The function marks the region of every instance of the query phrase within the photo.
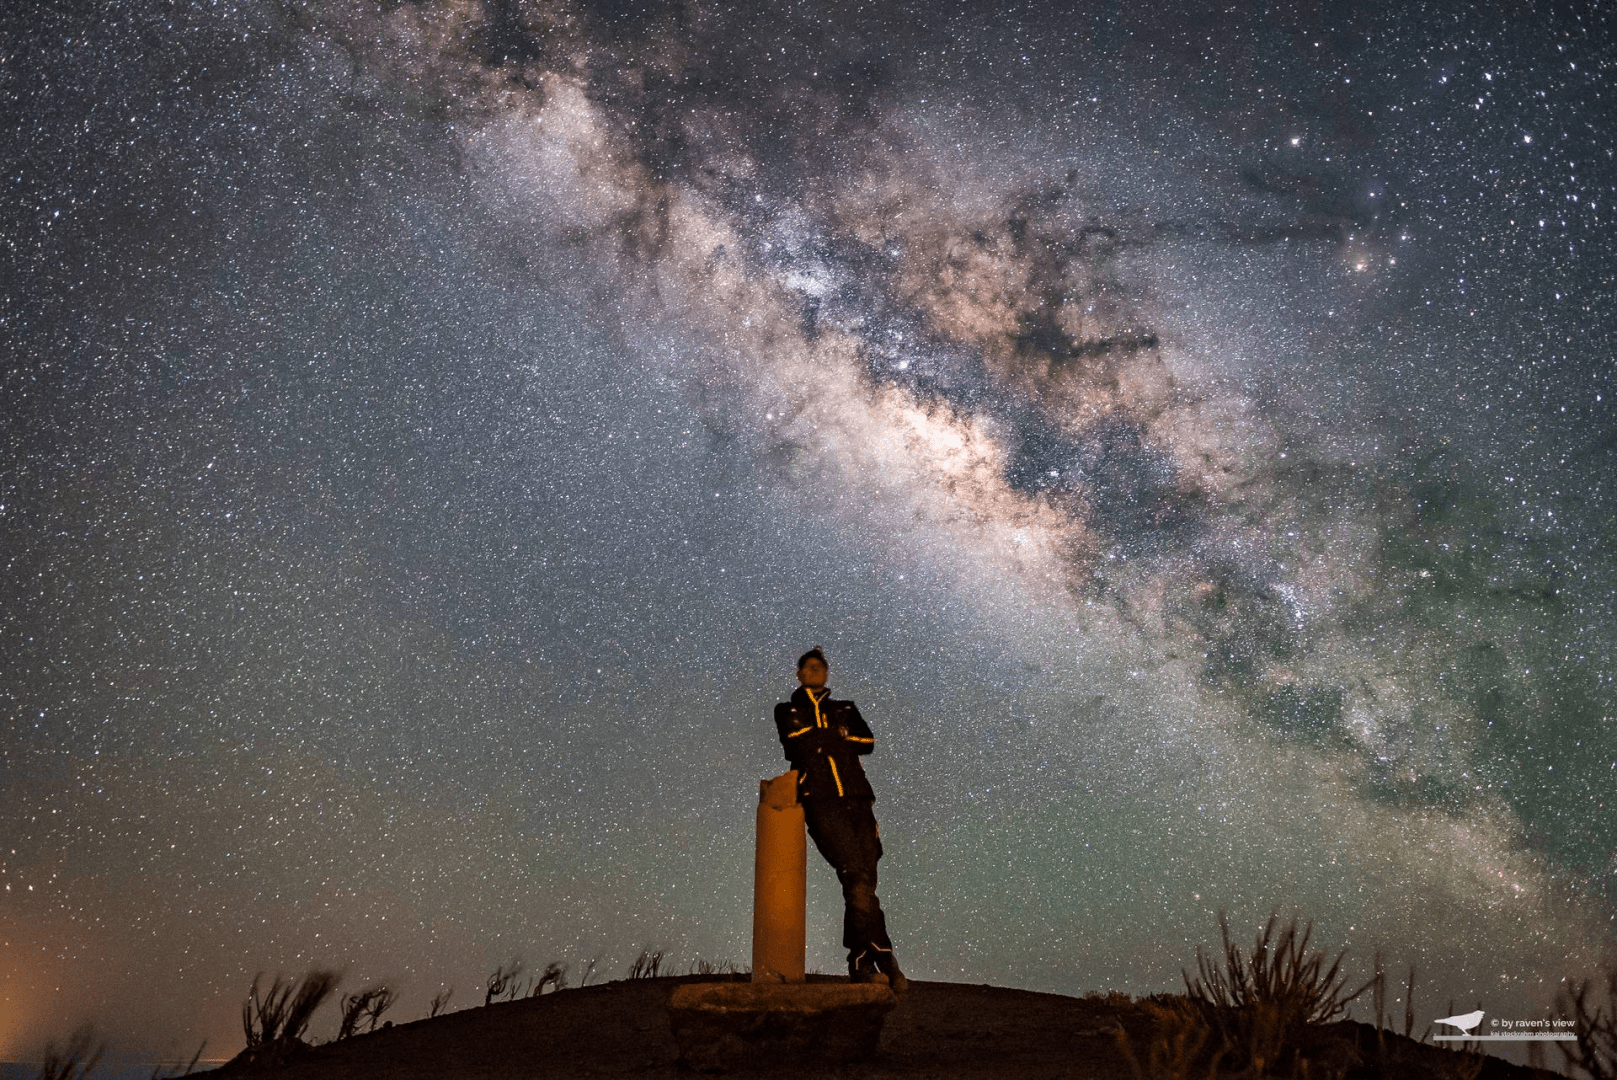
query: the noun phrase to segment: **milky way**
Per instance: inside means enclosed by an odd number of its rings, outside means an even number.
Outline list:
[[[587,6],[469,3],[120,9],[98,25],[26,13],[0,82],[15,121],[6,149],[3,473],[5,707],[0,1058],[94,1019],[131,1053],[239,1045],[235,1012],[254,971],[329,966],[399,986],[412,1018],[445,986],[466,1006],[502,960],[562,960],[616,977],[643,946],[677,958],[746,961],[755,781],[783,769],[768,716],[799,651],[818,643],[875,728],[884,906],[911,975],[1073,992],[1171,990],[1224,907],[1245,928],[1276,908],[1316,920],[1319,941],[1417,972],[1421,1024],[1454,999],[1525,1018],[1610,954],[1614,938],[1613,517],[1614,164],[1610,19],[1374,8],[1196,10],[1177,20],[1095,11]],[[810,872],[810,964],[837,971],[835,880]]]

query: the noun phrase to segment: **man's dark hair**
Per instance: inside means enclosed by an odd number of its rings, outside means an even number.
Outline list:
[[[811,658],[817,659],[829,669],[829,664],[822,650],[819,646],[815,646],[800,657],[797,663],[797,670],[801,671],[805,663]]]

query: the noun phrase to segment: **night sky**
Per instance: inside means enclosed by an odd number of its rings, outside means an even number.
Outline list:
[[[439,2],[5,4],[0,79],[0,1061],[91,1019],[129,1054],[239,1049],[239,1006],[254,973],[342,967],[349,987],[390,980],[404,1021],[451,985],[456,1006],[481,1004],[486,974],[514,956],[619,978],[641,948],[665,949],[672,965],[748,960],[756,782],[786,769],[769,712],[814,644],[872,725],[888,926],[910,976],[1076,993],[1174,990],[1225,907],[1242,939],[1277,906],[1364,975],[1376,949],[1398,978],[1417,967],[1417,1032],[1452,1000],[1505,1018],[1542,1015],[1566,975],[1589,975],[1617,946],[1617,159],[1617,14],[1610,5],[1320,3],[975,5]],[[837,883],[811,852],[809,966],[842,971]]]

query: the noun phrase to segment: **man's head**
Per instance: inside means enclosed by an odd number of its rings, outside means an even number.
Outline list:
[[[802,686],[818,689],[825,687],[828,675],[829,667],[821,648],[816,646],[801,656],[798,661],[797,675]]]

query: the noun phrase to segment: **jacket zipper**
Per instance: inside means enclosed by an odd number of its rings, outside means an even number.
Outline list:
[[[845,793],[834,758],[831,754],[826,754],[827,761],[830,766],[839,797],[845,797]],[[812,691],[805,692],[814,706],[815,712],[816,725],[823,728],[828,726],[820,709],[820,699],[816,698]]]

